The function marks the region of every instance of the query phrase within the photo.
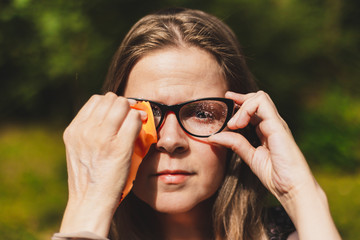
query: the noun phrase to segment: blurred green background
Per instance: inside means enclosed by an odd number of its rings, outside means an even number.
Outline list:
[[[59,227],[67,196],[67,177],[62,132],[83,103],[94,93],[99,93],[112,55],[130,26],[147,13],[169,6],[181,6],[204,10],[217,16],[230,25],[237,34],[247,56],[249,64],[261,87],[271,95],[281,114],[287,122],[313,170],[316,177],[328,195],[332,214],[343,239],[357,239],[360,235],[360,73],[360,1],[326,0],[169,0],[95,0],[91,1],[81,0],[1,0],[0,5],[0,157],[0,239],[48,239]]]

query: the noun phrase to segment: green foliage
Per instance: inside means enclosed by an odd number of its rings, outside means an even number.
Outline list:
[[[303,131],[299,136],[299,142],[300,146],[307,156],[309,161],[314,165],[331,170],[345,170],[349,172],[355,172],[359,170],[360,162],[360,100],[359,96],[352,96],[344,94],[342,90],[335,88],[331,88],[307,99],[306,108],[300,118],[302,122]],[[309,129],[312,131],[305,131]]]
[[[274,97],[281,109],[295,115],[301,107],[299,95],[303,89],[313,93],[329,84],[339,84],[352,94],[360,86],[356,78],[359,74],[359,18],[356,9],[360,9],[359,3],[355,1],[328,0],[324,1],[285,1],[281,0],[269,1],[229,0],[215,1],[158,0],[150,1],[138,0],[76,1],[14,0],[0,3],[0,74],[2,82],[0,93],[0,108],[5,117],[31,116],[35,118],[39,116],[52,117],[66,116],[67,120],[89,95],[99,91],[112,55],[126,32],[135,21],[145,14],[166,6],[176,5],[203,9],[224,19],[236,32],[249,58],[249,64],[265,90],[269,91]],[[310,89],[314,84],[316,88]]]

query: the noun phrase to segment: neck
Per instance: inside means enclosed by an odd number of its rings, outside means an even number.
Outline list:
[[[165,213],[157,213],[163,230],[164,235],[164,239],[169,240],[207,240],[212,238],[212,205],[208,200],[201,203],[190,211],[183,213],[177,213],[173,214]]]

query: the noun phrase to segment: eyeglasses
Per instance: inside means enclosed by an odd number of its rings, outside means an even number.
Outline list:
[[[169,111],[174,113],[180,126],[187,133],[196,137],[208,137],[223,130],[233,114],[234,108],[234,100],[223,98],[205,98],[193,100],[178,104],[172,105],[167,105],[144,99],[134,98],[128,98],[138,101],[148,101],[152,108],[156,129],[158,130],[162,125],[166,115]]]

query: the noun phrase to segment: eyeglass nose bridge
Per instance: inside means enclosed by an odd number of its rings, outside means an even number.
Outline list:
[[[187,131],[181,123],[179,113],[181,108],[183,104],[177,105],[173,105],[157,104],[157,105],[160,109],[161,113],[161,117],[159,122],[155,129],[160,130],[161,126],[162,127],[165,122],[166,118],[169,113],[174,113],[178,123],[182,129],[186,132],[188,132]]]

